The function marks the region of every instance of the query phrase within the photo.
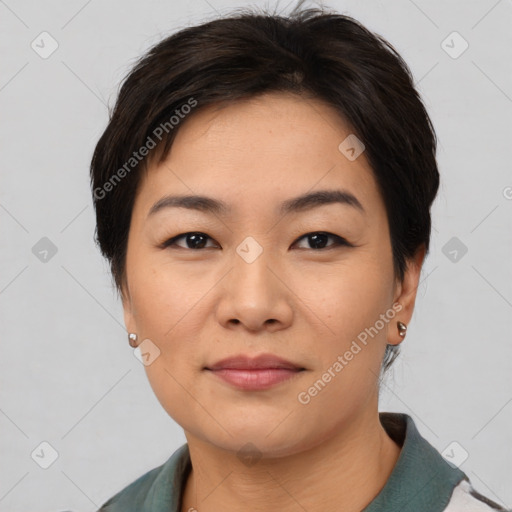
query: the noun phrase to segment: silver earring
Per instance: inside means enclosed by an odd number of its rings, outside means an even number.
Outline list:
[[[129,333],[128,340],[129,338],[129,343],[131,347],[136,348],[137,346],[137,334],[133,333]]]
[[[400,321],[398,321],[397,324],[399,332],[399,335],[403,337],[405,336],[407,329],[407,325]]]

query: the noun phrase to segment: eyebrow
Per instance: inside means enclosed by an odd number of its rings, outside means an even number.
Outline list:
[[[366,213],[360,201],[351,192],[344,190],[322,190],[310,193],[306,193],[297,197],[289,199],[280,204],[277,212],[282,215],[310,210],[317,207],[332,204],[340,204],[353,207],[362,213]],[[220,200],[205,196],[199,195],[168,195],[163,197],[154,204],[149,211],[147,218],[166,208],[183,208],[217,215],[229,215],[232,210],[228,204]]]

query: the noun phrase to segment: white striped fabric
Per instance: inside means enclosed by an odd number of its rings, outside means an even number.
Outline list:
[[[464,479],[455,487],[448,506],[443,510],[446,512],[491,512],[496,511],[507,512],[511,512],[478,493],[478,492],[474,490],[470,482]]]

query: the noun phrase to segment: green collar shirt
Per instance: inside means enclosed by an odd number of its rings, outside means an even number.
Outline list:
[[[464,472],[446,461],[436,449],[425,439],[419,433],[412,418],[408,415],[400,413],[379,412],[380,420],[387,433],[401,448],[401,452],[394,468],[385,485],[378,494],[361,512],[474,512],[507,511],[474,490]],[[181,503],[184,487],[192,467],[187,443],[176,450],[164,464],[149,471],[134,481],[105,502],[98,512],[181,512]]]

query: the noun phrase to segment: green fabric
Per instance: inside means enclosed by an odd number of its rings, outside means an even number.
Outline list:
[[[380,421],[392,439],[402,447],[399,458],[386,484],[382,490],[362,512],[441,512],[446,508],[454,488],[461,480],[467,478],[461,470],[451,466],[429,442],[420,435],[413,420],[409,415],[398,413],[380,412]],[[191,469],[191,465],[188,444],[184,443],[165,463],[143,475],[105,502],[98,512],[180,512],[183,488]]]
[[[463,479],[468,478],[461,470],[447,463],[437,450],[425,439],[419,433],[412,418],[408,415],[396,413],[380,413],[381,422],[388,433],[402,448],[399,458],[383,489],[362,512],[442,512],[449,503],[454,487]]]

